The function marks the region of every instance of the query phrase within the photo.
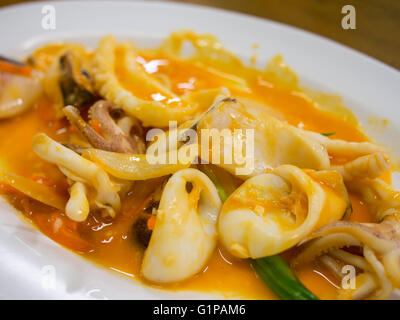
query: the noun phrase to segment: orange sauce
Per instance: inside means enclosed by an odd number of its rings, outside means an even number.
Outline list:
[[[43,131],[60,142],[67,137],[69,124],[63,120],[55,120],[51,103],[45,98],[41,98],[30,111],[11,119],[0,121],[0,159],[6,169],[24,176],[39,179],[52,186],[61,194],[66,194],[66,179],[55,166],[47,163],[35,155],[31,148],[31,142],[34,135]],[[144,250],[133,240],[132,225],[138,214],[137,210],[146,198],[146,191],[138,194],[133,193],[124,200],[123,210],[115,219],[103,218],[96,214],[91,214],[86,222],[66,226],[70,233],[81,237],[84,242],[90,244],[90,249],[81,255],[105,267],[125,274],[129,277],[144,281],[140,276],[140,266]],[[247,260],[234,258],[219,245],[202,272],[184,282],[160,287],[169,290],[195,290],[221,294],[228,298],[237,297],[260,299],[276,299],[275,295],[258,277]],[[265,103],[281,112],[289,123],[318,132],[336,132],[334,137],[350,141],[365,141],[367,137],[355,127],[323,111],[316,109],[310,101],[298,91],[281,89],[274,86],[261,84],[254,79],[249,81],[252,92],[246,95]],[[158,67],[158,71],[172,77],[171,90],[177,94],[183,94],[193,90],[218,87],[222,85],[219,79],[195,64],[160,57],[167,62]],[[32,200],[27,202],[26,196],[12,192],[14,205],[22,210],[45,234],[66,247],[70,248],[69,242],[51,231],[50,213],[65,218],[61,212],[56,212]],[[331,299],[335,297],[337,285],[327,270],[320,266],[308,265],[295,270],[302,282],[321,299]],[[357,221],[372,221],[365,205],[356,196],[350,195],[354,210],[352,220]],[[149,98],[149,93],[142,87],[142,98]]]
[[[367,140],[364,134],[352,125],[333,116],[325,111],[317,109],[304,94],[296,90],[289,91],[276,87],[270,83],[267,86],[264,80],[263,82],[255,83],[254,90],[254,95],[269,106],[278,110],[283,113],[287,122],[303,129],[313,131],[320,133],[335,133],[333,139],[340,139],[348,141],[361,142]]]

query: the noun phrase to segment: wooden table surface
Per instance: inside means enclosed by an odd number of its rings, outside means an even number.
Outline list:
[[[178,2],[184,2],[227,9],[270,19],[301,28],[334,40],[371,56],[400,70],[400,0],[281,0],[172,0]],[[344,16],[341,12],[342,6],[352,4],[356,10],[356,29],[344,30],[341,25],[341,21]],[[24,2],[20,0],[0,0],[0,6]]]

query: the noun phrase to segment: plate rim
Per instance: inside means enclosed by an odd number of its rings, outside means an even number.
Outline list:
[[[393,72],[399,76],[400,76],[400,70],[378,59],[345,44],[318,34],[311,31],[270,19],[228,9],[197,4],[170,1],[148,0],[99,0],[59,0],[55,1],[34,1],[18,3],[4,6],[0,8],[0,16],[3,12],[5,13],[9,10],[15,10],[46,5],[69,5],[89,4],[93,5],[97,4],[112,3],[118,5],[132,5],[155,6],[163,6],[170,7],[170,6],[186,8],[191,8],[204,11],[213,11],[223,15],[230,15],[234,17],[249,19],[264,23],[268,23],[295,33],[306,34],[316,40],[324,42],[328,45],[336,46],[352,54],[356,54],[372,63],[376,64],[387,69],[387,71]]]

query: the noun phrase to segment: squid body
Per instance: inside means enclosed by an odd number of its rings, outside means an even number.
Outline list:
[[[216,223],[221,204],[217,190],[209,178],[203,173],[195,169],[184,169],[174,174],[168,181],[162,194],[154,229],[142,263],[141,272],[146,279],[155,282],[177,282],[193,276],[201,270],[211,255],[217,243],[217,232]]]

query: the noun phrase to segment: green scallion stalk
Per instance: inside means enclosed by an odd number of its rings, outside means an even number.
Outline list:
[[[318,298],[305,287],[296,276],[284,259],[279,255],[272,256],[256,259],[251,259],[251,263],[253,267],[259,275],[260,277],[281,300],[318,300]]]

